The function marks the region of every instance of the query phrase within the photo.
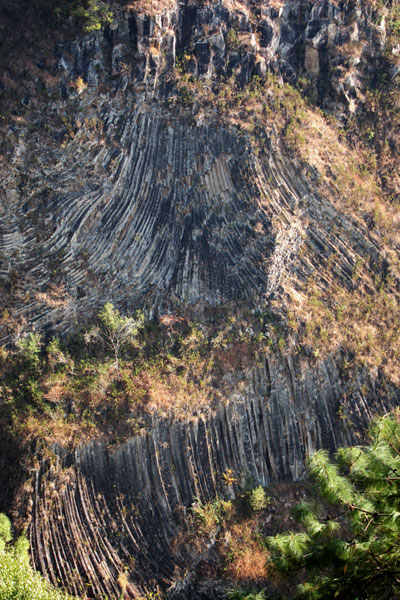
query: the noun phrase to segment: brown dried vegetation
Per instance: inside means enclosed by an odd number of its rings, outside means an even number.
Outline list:
[[[144,14],[152,16],[165,13],[165,12],[170,11],[177,7],[177,3],[176,0],[133,0],[125,4],[125,9],[126,8],[140,14]]]
[[[339,212],[346,214],[355,227],[371,238],[380,250],[382,265],[372,266],[366,261],[355,260],[352,280],[343,281],[339,262],[333,253],[323,266],[323,278],[319,273],[307,282],[300,282],[295,279],[286,283],[287,303],[287,323],[292,341],[286,348],[292,351],[294,346],[312,348],[316,357],[341,348],[354,355],[357,362],[380,369],[393,382],[400,383],[400,358],[398,309],[400,300],[397,290],[400,272],[397,254],[400,247],[399,227],[400,219],[397,203],[400,173],[396,161],[396,132],[399,116],[400,92],[393,90],[389,93],[391,106],[383,92],[377,92],[367,98],[366,110],[371,112],[377,125],[374,132],[366,122],[350,122],[347,132],[341,129],[334,118],[326,115],[306,100],[299,91],[269,75],[265,83],[256,77],[246,88],[239,89],[233,78],[216,86],[207,86],[184,74],[177,72],[177,87],[187,101],[199,101],[198,119],[203,119],[210,115],[248,132],[255,151],[262,152],[262,140],[271,130],[281,135],[290,153],[296,156],[300,167],[317,194],[330,201]],[[321,269],[321,257],[316,256],[305,238],[302,253]],[[340,230],[340,222],[331,223],[333,233],[345,241],[347,233]],[[383,140],[392,138],[392,150]]]
[[[230,580],[238,583],[249,582],[257,583],[263,581],[267,577],[266,558],[266,552],[259,540],[257,540],[257,533],[258,523],[256,518],[251,518],[238,523],[233,523],[225,532],[223,538],[223,551],[227,559],[226,574]]]

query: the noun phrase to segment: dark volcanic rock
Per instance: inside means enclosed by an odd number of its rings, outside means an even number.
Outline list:
[[[377,254],[367,230],[346,246],[330,232],[355,229],[330,205],[312,194],[296,161],[290,160],[274,136],[261,142],[231,126],[217,126],[211,113],[205,123],[187,107],[179,111],[167,108],[174,92],[170,74],[176,62],[186,60],[190,74],[204,81],[233,74],[244,85],[256,74],[265,77],[268,69],[292,83],[306,71],[321,104],[334,107],[337,112],[354,110],[371,75],[368,63],[378,59],[384,44],[385,28],[373,24],[366,6],[357,4],[357,21],[350,10],[325,1],[285,3],[279,11],[265,3],[255,11],[245,4],[232,8],[229,3],[217,2],[209,6],[179,6],[154,17],[121,12],[105,31],[57,44],[54,72],[58,85],[46,84],[48,117],[64,122],[62,128],[53,128],[40,116],[30,131],[16,120],[3,142],[9,148],[11,168],[2,170],[3,201],[0,205],[0,281],[12,288],[11,274],[19,273],[19,289],[29,291],[31,302],[20,303],[13,316],[23,318],[36,327],[51,327],[61,332],[71,328],[79,311],[91,314],[109,299],[126,309],[145,304],[151,312],[204,303],[214,305],[236,299],[258,307],[276,291],[288,272],[300,271],[304,280],[314,268],[298,263],[298,254],[304,240],[313,244],[317,236],[338,255],[338,269],[351,272],[358,255]],[[37,301],[52,285],[65,290],[65,302],[61,305]],[[343,77],[339,73],[344,60],[340,47],[354,43],[358,53]],[[38,87],[21,99],[34,108],[43,89]],[[49,144],[43,149],[43,130],[50,132]],[[78,288],[85,291],[78,304],[75,300]],[[264,152],[257,156],[254,148],[261,145]]]
[[[170,598],[201,598],[201,578],[196,578],[196,571],[203,562],[212,564],[218,559],[213,554],[213,539],[206,548],[196,549],[177,535],[185,529],[186,514],[194,500],[210,501],[217,495],[231,499],[245,486],[266,485],[282,479],[297,480],[304,476],[306,457],[316,448],[323,447],[333,450],[339,445],[355,442],[373,415],[384,411],[399,401],[365,373],[358,374],[352,383],[343,382],[333,358],[323,362],[266,358],[264,365],[250,373],[244,392],[208,417],[193,417],[183,420],[153,418],[148,431],[136,436],[114,449],[108,449],[106,441],[96,441],[69,453],[56,449],[57,461],[51,466],[43,466],[35,477],[30,537],[36,565],[56,583],[61,581],[76,593],[81,593],[89,580],[91,593],[96,597],[106,594],[113,598],[118,596],[117,576],[128,567],[131,589],[137,594],[157,583],[164,589],[171,584]],[[230,468],[238,481],[233,487],[228,487],[222,475]]]
[[[343,118],[356,110],[373,75],[370,64],[378,64],[385,46],[386,27],[371,20],[371,7],[361,2],[349,3],[286,1],[278,8],[267,3],[217,1],[177,3],[157,16],[137,15],[116,6],[117,18],[103,30],[58,44],[48,62],[52,66],[45,83],[35,74],[22,104],[35,115],[29,125],[15,113],[1,145],[7,158],[0,168],[0,281],[11,299],[10,314],[23,330],[67,333],[110,301],[127,312],[141,305],[151,315],[173,311],[201,315],[203,309],[234,302],[250,311],[272,307],[283,313],[286,288],[295,281],[306,283],[312,275],[320,289],[326,288],[327,262],[341,285],[350,287],[357,264],[385,265],[376,235],[316,191],[318,171],[306,174],[297,157],[289,155],[273,126],[261,141],[233,123],[222,123],[214,106],[205,117],[189,94],[178,105],[172,69],[186,69],[187,82],[208,85],[232,76],[242,85],[269,72],[294,84],[303,75],[321,105]],[[321,361],[292,357],[265,360],[262,367],[252,369],[243,389],[208,416],[194,415],[184,420],[154,418],[145,431],[113,449],[100,439],[69,453],[56,447],[54,464],[44,464],[35,472],[30,534],[34,562],[55,583],[62,583],[75,593],[99,597],[119,598],[118,575],[129,570],[128,598],[160,586],[171,598],[210,598],[207,586],[199,577],[200,561],[217,562],[213,540],[201,552],[184,543],[177,534],[187,529],[187,513],[195,497],[207,501],[219,494],[231,498],[248,483],[267,485],[280,479],[296,480],[304,476],[306,456],[317,447],[333,448],[357,440],[373,414],[384,411],[397,402],[374,374],[360,369],[352,379],[340,376],[340,356]],[[231,468],[237,478],[237,486],[227,489],[222,475]],[[14,341],[4,322],[0,322],[0,338],[7,343]]]

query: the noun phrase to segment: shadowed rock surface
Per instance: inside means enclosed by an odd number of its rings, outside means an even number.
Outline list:
[[[51,78],[45,86],[38,77],[22,100],[32,111],[31,129],[17,118],[5,135],[0,206],[0,274],[12,318],[18,320],[18,333],[34,329],[65,334],[95,314],[109,300],[126,312],[142,306],[150,316],[187,310],[200,319],[205,309],[235,303],[251,311],[273,307],[278,314],[286,305],[286,292],[313,275],[322,290],[332,275],[350,289],[357,263],[367,263],[373,275],[386,264],[375,232],[333,204],[317,190],[318,171],[307,173],[296,156],[290,155],[272,124],[261,141],[212,110],[206,117],[195,103],[180,103],[171,72],[185,60],[187,72],[202,83],[233,76],[242,85],[273,72],[279,81],[295,82],[306,72],[318,104],[344,118],[355,111],[374,75],[387,39],[384,23],[373,23],[371,9],[362,3],[334,4],[325,0],[315,2],[251,3],[229,2],[177,4],[153,17],[120,10],[113,23],[102,31],[57,44],[49,60]],[[376,374],[360,368],[352,377],[341,372],[342,357],[334,356],[322,361],[290,356],[280,359],[268,357],[260,368],[248,368],[245,390],[233,394],[226,405],[186,419],[148,417],[146,431],[111,449],[105,440],[96,440],[69,453],[57,446],[54,462],[47,462],[34,472],[30,505],[30,537],[35,564],[56,584],[63,584],[73,592],[99,598],[120,596],[119,575],[127,570],[129,581],[125,596],[133,598],[158,586],[164,591],[175,582],[174,597],[180,597],[177,581],[186,578],[181,597],[209,598],[197,574],[199,564],[217,562],[213,546],[200,550],[178,536],[187,529],[187,512],[195,497],[207,502],[218,494],[230,498],[247,485],[304,477],[306,456],[316,447],[335,448],[358,440],[371,417],[397,404],[397,393]],[[343,47],[363,43],[359,55],[344,59]],[[15,334],[2,319],[0,337],[9,344]],[[238,484],[228,489],[222,474],[232,468]]]
[[[113,598],[118,596],[118,575],[126,570],[129,578],[128,597],[156,589],[157,585],[163,590],[192,572],[192,590],[187,597],[201,597],[201,578],[195,575],[200,564],[218,564],[218,556],[213,553],[213,539],[205,549],[182,537],[187,528],[186,520],[194,500],[211,501],[217,496],[231,498],[246,486],[267,485],[280,480],[298,480],[305,475],[305,457],[319,447],[332,449],[358,441],[373,414],[381,414],[399,402],[396,393],[361,372],[351,383],[343,381],[333,358],[322,362],[265,358],[264,365],[250,372],[245,390],[240,396],[210,415],[181,420],[152,418],[147,430],[115,448],[108,448],[105,441],[95,441],[70,453],[57,449],[54,465],[45,465],[34,475],[32,515],[30,537],[36,564],[55,583],[60,581],[75,593],[88,591],[96,597],[106,594]],[[232,488],[227,485],[223,475],[231,468],[237,481]]]

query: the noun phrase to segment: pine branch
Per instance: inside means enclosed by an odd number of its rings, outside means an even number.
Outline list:
[[[352,511],[358,511],[366,514],[373,515],[373,518],[382,517],[386,517],[391,516],[391,513],[380,513],[372,511],[368,511],[368,510],[357,507],[351,503],[347,503],[347,505],[350,509]]]

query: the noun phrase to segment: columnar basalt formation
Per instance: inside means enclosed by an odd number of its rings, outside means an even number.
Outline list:
[[[118,574],[127,571],[129,580],[128,597],[134,597],[159,585],[162,590],[191,573],[196,581],[196,567],[202,562],[215,561],[211,547],[199,549],[178,533],[186,530],[185,521],[194,500],[209,501],[218,496],[230,498],[246,486],[265,485],[284,479],[298,480],[305,475],[305,456],[320,447],[333,449],[356,441],[372,416],[383,412],[398,401],[395,395],[391,395],[365,373],[359,373],[351,383],[342,380],[335,360],[331,359],[317,363],[303,360],[265,358],[264,364],[250,372],[245,390],[237,399],[218,408],[209,416],[194,416],[184,420],[152,418],[147,430],[115,448],[108,448],[105,441],[95,441],[70,453],[56,449],[56,460],[51,466],[45,465],[34,474],[30,537],[36,564],[54,583],[61,582],[76,593],[88,592],[95,597],[118,597]],[[236,480],[233,487],[228,486],[223,476],[230,468]]]
[[[148,316],[184,311],[200,319],[205,310],[235,303],[251,312],[273,306],[276,315],[286,312],[287,292],[312,277],[318,289],[325,289],[332,277],[351,290],[356,266],[367,263],[372,277],[387,263],[375,231],[320,193],[317,166],[306,169],[281,140],[272,121],[261,140],[214,110],[205,115],[197,98],[187,104],[176,81],[183,73],[205,87],[233,78],[239,86],[265,80],[271,72],[279,83],[296,83],[304,74],[315,101],[343,120],[355,112],[382,59],[386,37],[385,20],[373,21],[373,8],[361,2],[336,4],[327,0],[275,2],[171,2],[157,15],[144,15],[116,7],[116,19],[101,31],[57,44],[48,62],[48,82],[34,76],[22,100],[33,116],[30,128],[16,117],[3,142],[5,161],[0,168],[3,190],[0,199],[0,270],[10,317],[19,323],[17,333],[3,316],[0,322],[0,339],[9,345],[20,332],[34,330],[63,334],[73,331],[109,300],[127,313],[141,306]],[[317,447],[332,449],[356,441],[372,416],[397,404],[396,390],[387,388],[377,373],[360,368],[352,378],[341,373],[339,354],[320,361],[311,351],[308,356],[264,357],[261,366],[248,365],[242,389],[207,414],[194,414],[186,419],[147,417],[146,430],[113,449],[101,439],[70,452],[55,446],[55,458],[34,471],[29,533],[35,565],[76,594],[117,599],[120,593],[119,574],[128,571],[127,597],[135,597],[158,584],[165,591],[177,579],[193,574],[201,560],[214,561],[212,544],[201,553],[177,536],[186,529],[187,513],[196,496],[205,502],[219,495],[232,496],[246,485],[304,477],[306,456]],[[227,488],[222,474],[231,468],[238,481]]]
[[[208,5],[188,4],[152,17],[123,13],[106,30],[55,47],[56,64],[51,83],[43,92],[52,96],[43,118],[43,102],[33,89],[28,101],[34,114],[30,131],[17,121],[9,131],[5,143],[9,160],[3,171],[3,194],[0,242],[2,257],[0,276],[19,300],[11,307],[13,316],[22,318],[38,328],[49,327],[62,332],[70,328],[81,312],[91,313],[108,300],[114,300],[127,310],[144,303],[156,311],[201,303],[220,304],[233,299],[246,301],[252,306],[262,306],[279,287],[286,273],[308,277],[324,258],[334,254],[338,270],[347,277],[358,258],[378,260],[378,250],[368,231],[358,229],[325,200],[315,195],[299,170],[299,164],[286,155],[273,133],[255,144],[263,149],[260,155],[250,134],[217,122],[217,115],[196,116],[196,108],[171,109],[167,106],[175,96],[172,71],[183,54],[190,74],[201,82],[232,75],[243,85],[257,75],[264,78],[267,69],[292,82],[307,68],[323,105],[332,105],[339,114],[357,103],[371,76],[370,62],[378,61],[385,38],[385,28],[372,24],[366,7],[340,8],[328,2],[283,4],[279,9],[264,3],[257,7],[219,2]],[[359,58],[345,68],[341,48],[350,43],[364,44]],[[301,264],[299,251],[305,240],[315,249],[315,265]],[[48,146],[43,150],[43,134],[48,136]],[[61,130],[54,125],[62,117]],[[315,65],[330,60],[326,67]]]

